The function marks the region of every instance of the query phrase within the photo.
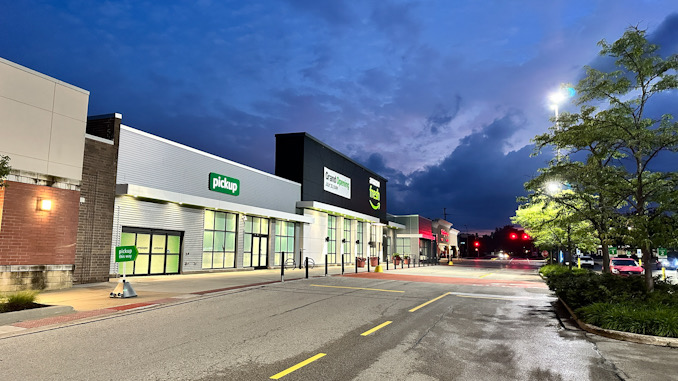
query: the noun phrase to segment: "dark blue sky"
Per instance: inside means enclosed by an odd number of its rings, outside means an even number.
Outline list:
[[[124,124],[273,173],[275,133],[305,131],[388,178],[388,211],[397,214],[417,213],[437,219],[447,207],[448,219],[461,231],[491,230],[508,223],[517,206],[515,197],[524,194],[522,186],[550,158],[546,155],[530,158],[530,139],[550,127],[547,95],[564,82],[577,82],[585,65],[599,63],[597,40],[616,41],[631,24],[648,30],[653,41],[663,44],[662,53],[678,53],[678,3],[674,0],[573,0],[479,1],[475,0],[369,1],[310,0],[246,1],[61,1],[0,1],[0,56],[90,91],[89,115],[122,112]],[[666,113],[665,105],[677,103],[674,95],[661,100],[656,108]]]

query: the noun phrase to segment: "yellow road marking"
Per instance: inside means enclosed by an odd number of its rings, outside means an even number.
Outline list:
[[[390,292],[399,293],[403,293],[406,291],[390,290],[381,289],[365,288],[354,287],[340,286],[320,285],[315,284],[311,284],[311,286],[317,287],[338,288],[348,289],[365,290],[373,291]]]
[[[413,312],[425,306],[442,298],[447,295],[452,294],[449,292],[424,303],[414,308],[409,310],[409,312]]]
[[[379,325],[361,334],[361,336],[365,336],[369,335],[374,332],[392,323],[392,321],[386,321],[386,322]]]
[[[478,278],[482,278],[493,274],[494,273],[489,273],[484,275],[483,275]]]
[[[323,353],[320,353],[316,355],[293,366],[289,368],[270,377],[270,379],[279,379],[286,375],[307,365],[325,356],[327,354]]]
[[[492,258],[491,261],[494,261],[498,259],[499,258]]]

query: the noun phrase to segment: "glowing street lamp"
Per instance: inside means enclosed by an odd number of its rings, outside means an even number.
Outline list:
[[[549,95],[549,100],[551,103],[551,109],[553,109],[555,113],[556,130],[559,130],[559,124],[558,120],[559,114],[559,106],[566,100],[574,96],[577,92],[571,87],[567,87]],[[557,160],[560,161],[560,148],[557,148]]]

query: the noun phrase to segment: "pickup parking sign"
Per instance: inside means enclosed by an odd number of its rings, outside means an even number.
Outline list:
[[[138,253],[136,246],[117,246],[115,252],[115,262],[124,262],[133,261],[137,259]]]

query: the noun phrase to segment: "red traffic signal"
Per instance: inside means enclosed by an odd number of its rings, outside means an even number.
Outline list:
[[[474,244],[475,247],[479,247],[480,246],[480,242],[479,241],[475,241]]]

